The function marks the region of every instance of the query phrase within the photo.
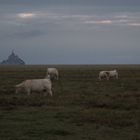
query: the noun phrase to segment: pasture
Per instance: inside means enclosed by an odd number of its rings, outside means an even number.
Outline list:
[[[58,65],[54,66],[42,65],[9,66],[8,66],[0,66],[0,140],[139,140],[140,138],[140,65]],[[49,96],[43,96],[43,94],[34,93],[29,96],[23,93],[15,94],[14,86],[26,79],[41,78],[45,77],[47,67],[55,67],[59,70],[60,76],[59,80],[53,82],[53,97]],[[101,81],[98,80],[98,74],[100,70],[110,70],[116,68],[118,69],[119,76],[119,80]]]

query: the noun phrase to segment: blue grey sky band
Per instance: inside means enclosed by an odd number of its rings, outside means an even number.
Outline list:
[[[140,0],[23,0],[0,0],[0,60],[6,59],[13,49],[27,64],[140,64]]]

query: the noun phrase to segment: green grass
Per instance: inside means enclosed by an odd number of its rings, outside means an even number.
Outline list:
[[[59,65],[53,66],[39,65],[25,66],[0,66],[0,140],[139,140],[140,138],[140,65]],[[53,97],[47,96],[44,97],[43,94],[34,93],[29,96],[23,93],[15,94],[14,86],[26,79],[39,78],[45,77],[47,67],[57,67],[60,73],[60,80],[53,82]],[[115,68],[117,68],[119,72],[119,80],[102,81],[98,81],[98,74],[100,70],[109,70]]]

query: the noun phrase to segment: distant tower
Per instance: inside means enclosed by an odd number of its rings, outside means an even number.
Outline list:
[[[14,52],[14,49],[13,49],[10,56],[16,56]]]
[[[12,54],[14,54],[14,48],[12,51]]]

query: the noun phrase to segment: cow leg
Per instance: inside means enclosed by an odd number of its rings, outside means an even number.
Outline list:
[[[58,80],[58,75],[56,73],[55,78],[56,76],[56,80]]]
[[[100,75],[98,78],[101,82],[102,79]]]
[[[56,78],[57,76],[57,80],[59,80],[58,76],[59,77],[57,74]]]
[[[27,91],[27,95],[29,96],[31,92],[31,90],[29,89],[25,90]]]
[[[52,90],[50,89],[49,88],[48,92],[52,97]]]

